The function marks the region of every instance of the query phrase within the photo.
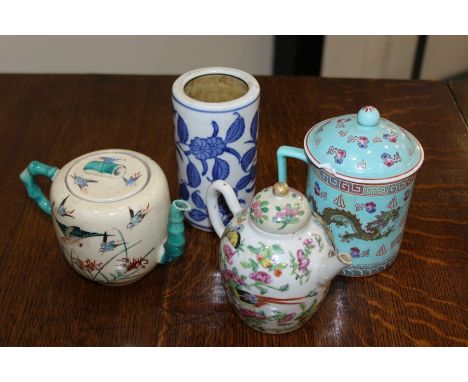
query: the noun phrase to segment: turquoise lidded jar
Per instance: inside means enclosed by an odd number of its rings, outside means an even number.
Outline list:
[[[365,106],[356,114],[350,114],[328,119],[313,126],[306,135],[304,141],[304,149],[283,146],[278,149],[279,182],[286,182],[286,157],[291,157],[305,161],[309,166],[306,194],[312,209],[320,215],[329,226],[333,234],[337,251],[351,254],[353,261],[352,266],[344,270],[343,274],[349,276],[363,276],[375,274],[388,268],[396,258],[401,243],[416,175],[424,160],[423,148],[416,138],[406,130],[381,116],[375,107]]]

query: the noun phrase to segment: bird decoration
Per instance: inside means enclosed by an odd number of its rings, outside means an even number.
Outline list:
[[[230,230],[226,230],[223,235],[222,234],[221,240],[226,237],[227,237],[231,245],[236,249],[238,249],[241,244],[242,240],[241,239],[241,234],[240,234],[243,230],[243,225],[239,224],[239,225],[232,226]]]
[[[117,247],[124,244],[123,242],[115,241],[117,240],[112,240],[108,242],[107,239],[108,237],[107,232],[104,232],[103,240],[100,246],[99,252],[103,253],[106,252],[112,251]]]
[[[127,226],[128,230],[133,228],[140,223],[149,211],[149,204],[145,207],[147,208],[142,208],[138,211],[135,213],[129,206],[130,220],[130,221]]]
[[[141,173],[139,172],[138,172],[127,178],[124,176],[122,176],[122,178],[124,182],[127,186],[134,186],[136,185],[136,181],[141,177]]]
[[[96,180],[86,179],[80,176],[77,176],[76,174],[74,175],[70,175],[74,180],[74,184],[77,184],[81,191],[86,192],[89,185],[87,184],[90,183],[98,183],[98,181]]]
[[[248,304],[254,305],[256,307],[261,307],[267,304],[293,305],[295,305],[307,302],[305,299],[310,296],[307,296],[295,298],[283,298],[285,299],[258,295],[251,294],[243,290],[236,288],[234,292],[238,295],[239,299]]]
[[[68,244],[77,244],[81,247],[82,245],[81,240],[86,238],[104,236],[106,233],[101,233],[91,232],[83,230],[79,227],[75,226],[68,226],[60,222],[56,219],[54,219],[63,234],[62,241]],[[113,236],[112,234],[107,236]]]
[[[73,214],[75,210],[70,210],[66,209],[65,204],[65,203],[70,195],[68,195],[68,196],[64,198],[59,206],[55,210],[58,215],[65,217],[65,216],[73,218],[76,218],[71,214]],[[54,204],[56,202],[53,202],[53,206]]]

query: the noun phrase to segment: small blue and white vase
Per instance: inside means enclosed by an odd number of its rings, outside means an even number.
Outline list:
[[[250,204],[255,193],[258,129],[259,116],[258,112],[260,91],[259,84],[252,75],[237,69],[221,67],[210,67],[190,71],[182,75],[174,82],[172,90],[173,99],[176,152],[178,167],[179,193],[181,199],[188,201],[193,209],[185,215],[191,225],[201,230],[212,231],[206,205],[206,193],[209,186],[214,180],[223,180],[232,186],[242,207],[246,208]],[[229,210],[220,203],[220,210],[226,222],[230,220]],[[207,94],[210,100],[206,101]]]

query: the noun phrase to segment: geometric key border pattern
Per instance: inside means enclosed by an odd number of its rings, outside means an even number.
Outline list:
[[[397,193],[405,188],[415,181],[416,174],[402,180],[396,182],[385,184],[368,185],[364,184],[356,183],[345,180],[335,177],[324,171],[313,166],[311,166],[314,172],[321,180],[332,188],[352,194],[359,195],[373,195],[377,196],[382,195],[388,195]]]

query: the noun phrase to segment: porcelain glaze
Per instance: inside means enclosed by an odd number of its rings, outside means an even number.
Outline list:
[[[286,181],[286,171],[285,156],[303,160],[309,165],[306,195],[313,210],[320,215],[331,228],[338,251],[350,254],[353,259],[353,266],[342,271],[345,276],[363,276],[375,274],[388,268],[396,258],[401,243],[416,175],[424,159],[423,149],[417,139],[404,129],[380,117],[378,109],[368,106],[361,109],[357,115],[347,115],[329,119],[316,125],[309,130],[304,141],[305,150],[284,146],[278,149],[279,181]]]
[[[307,155],[313,164],[343,179],[382,183],[389,179],[403,175],[407,176],[415,172],[422,162],[423,158],[423,153],[420,145],[410,133],[393,123],[381,117],[379,111],[371,106],[366,106],[356,114],[345,115],[327,120],[312,127],[306,135],[304,142]]]
[[[51,215],[55,231],[65,258],[75,271],[93,281],[108,285],[123,285],[137,281],[160,263],[172,261],[182,254],[185,241],[183,233],[183,213],[191,208],[185,201],[175,201],[171,206],[166,178],[160,167],[147,156],[127,150],[101,150],[84,155],[70,162],[61,169],[33,162],[20,176],[26,187],[30,196],[37,202],[45,212]],[[43,175],[48,171],[53,182],[50,193],[50,202],[45,198],[35,184],[32,176]],[[48,202],[50,208],[42,208]],[[169,213],[172,219],[168,223]],[[167,242],[168,229],[170,233]]]
[[[289,189],[285,192],[274,192],[278,185],[264,189],[256,196],[248,209],[242,209],[232,188],[226,182],[216,181],[209,187],[207,197],[209,215],[216,233],[220,236],[219,261],[223,283],[229,300],[238,316],[249,326],[260,331],[274,334],[287,332],[300,328],[314,314],[325,297],[330,283],[334,276],[351,263],[351,257],[347,254],[336,254],[329,230],[318,215],[310,213],[306,197],[297,191]],[[234,216],[225,228],[219,213],[218,198],[222,193]],[[289,212],[300,210],[287,207],[287,213],[281,215],[282,222],[277,222],[278,213],[282,213],[287,205],[304,207],[303,214]],[[285,217],[293,218],[285,224]]]
[[[257,81],[248,73],[232,68],[200,68],[186,73],[179,77],[173,85],[173,97],[176,152],[178,167],[180,198],[189,202],[193,209],[187,215],[187,221],[196,228],[208,231],[212,230],[206,206],[206,192],[209,185],[216,180],[225,180],[233,185],[242,206],[249,206],[255,191],[258,127],[259,116],[258,111],[260,89]],[[247,93],[238,98],[224,102],[204,102],[191,98],[184,92],[184,88],[191,80],[210,75],[228,75],[239,79],[247,85]],[[229,222],[229,213],[225,206],[221,206],[224,220]]]

